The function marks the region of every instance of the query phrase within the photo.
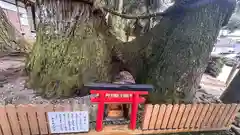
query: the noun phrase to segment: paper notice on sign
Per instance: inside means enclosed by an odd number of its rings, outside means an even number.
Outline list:
[[[69,133],[84,132],[88,132],[89,130],[89,116],[87,111],[79,111],[77,112],[48,112],[48,117],[50,129],[51,133]]]

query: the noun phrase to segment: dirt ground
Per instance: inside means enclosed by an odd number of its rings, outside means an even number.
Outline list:
[[[204,74],[201,81],[200,85],[202,88],[202,89],[206,90],[207,93],[215,96],[218,98],[220,97],[220,96],[226,88],[226,86],[224,82],[217,79],[209,75],[205,74]]]
[[[0,105],[13,104],[17,104],[15,105],[22,104],[27,104],[31,103],[33,104],[54,103],[59,103],[72,102],[83,103],[89,105],[90,101],[89,96],[83,97],[77,97],[66,99],[52,99],[50,100],[44,99],[36,94],[34,90],[29,88],[25,87],[25,83],[28,77],[24,75],[25,58],[23,56],[21,57],[6,56],[4,57],[0,57]]]
[[[47,103],[52,102],[50,103],[64,102],[69,101],[76,100],[80,102],[89,102],[86,104],[90,104],[89,98],[85,100],[80,97],[78,97],[67,99],[62,100],[58,99],[54,99],[48,100],[36,95],[36,93],[31,89],[25,87],[25,81],[28,77],[24,76],[23,71],[25,64],[25,58],[23,57],[4,56],[6,57],[0,57],[0,104],[4,105],[7,104],[24,104],[31,103],[38,104]],[[218,100],[217,98],[219,97],[225,88],[224,82],[222,82],[208,75],[204,74],[201,83],[201,89],[198,90],[196,95],[196,99],[199,101],[209,102]]]

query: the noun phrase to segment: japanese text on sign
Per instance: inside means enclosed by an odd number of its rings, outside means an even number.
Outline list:
[[[84,132],[88,132],[89,130],[89,119],[88,112],[86,111],[80,111],[78,112],[48,112],[48,118],[50,126],[50,129],[51,133],[69,133]]]

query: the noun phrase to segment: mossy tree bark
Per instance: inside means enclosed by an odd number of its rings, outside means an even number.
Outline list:
[[[117,41],[108,32],[108,28],[104,22],[104,18],[99,10],[95,10],[92,5],[79,1],[72,1],[64,0],[56,2],[55,0],[41,0],[38,6],[41,12],[39,27],[37,35],[37,40],[27,65],[30,76],[30,85],[38,89],[38,91],[48,97],[55,96],[68,96],[72,94],[75,88],[81,88],[83,84],[90,82],[98,82],[100,81],[107,82],[111,81],[113,64],[111,62],[114,55],[120,60],[124,70],[129,70],[133,75],[138,83],[149,83],[154,85],[156,90],[151,93],[149,101],[154,103],[167,102],[192,101],[195,93],[196,88],[204,71],[211,51],[220,29],[232,13],[234,8],[234,4],[225,0],[213,0],[203,6],[198,6],[190,8],[190,10],[182,9],[180,13],[178,11],[179,6],[188,4],[190,0],[183,0],[183,3],[177,2],[172,8],[168,10],[166,15],[162,18],[161,22],[148,32],[132,41],[125,43],[113,43]]]
[[[136,76],[138,83],[149,83],[154,85],[156,89],[150,96],[149,101],[157,103],[160,102],[192,102],[194,98],[195,93],[200,81],[202,75],[205,70],[211,51],[220,29],[229,19],[235,7],[235,3],[221,0],[219,1],[212,1],[208,4],[203,6],[193,5],[194,9],[182,11],[183,12],[174,12],[174,7],[168,10],[168,16],[164,16],[159,24],[158,24],[150,31],[134,41],[130,44],[136,44],[141,48],[137,50],[138,54],[137,57],[128,61],[132,68],[131,72]],[[182,4],[180,2],[174,5]],[[184,2],[188,2],[187,0],[183,1]]]
[[[83,84],[90,82],[100,82],[98,81],[108,82],[111,80],[110,71],[111,71],[110,47],[107,42],[106,38],[109,37],[105,23],[105,19],[100,10],[94,9],[92,3],[87,3],[75,1],[64,0],[60,1],[52,0],[42,0],[37,2],[37,8],[39,12],[39,22],[38,26],[36,44],[35,44],[27,65],[27,70],[29,70],[30,79],[29,83],[32,87],[37,89],[39,93],[43,94],[46,97],[51,97],[55,96],[59,97],[64,96],[71,96],[77,89],[82,88]]]
[[[24,39],[20,33],[21,32],[17,31],[8,19],[5,13],[1,7],[0,8],[0,52],[27,52],[28,50],[28,44]]]
[[[134,46],[138,45],[139,49],[135,50],[137,53],[135,58],[128,57],[133,55],[133,53],[126,52],[126,54],[123,54],[123,59],[132,58],[125,62],[131,66],[130,72],[136,77],[138,83],[149,83],[155,85],[155,91],[150,94],[149,101],[157,103],[162,102],[192,102],[194,98],[195,93],[200,81],[202,75],[205,70],[211,51],[220,29],[229,19],[234,9],[235,5],[235,1],[226,1],[222,0],[218,1],[209,1],[210,3],[206,5],[198,6],[199,3],[194,5],[188,5],[191,0],[180,1],[166,11],[167,15],[162,18],[161,22],[148,32],[146,33],[129,44],[128,47]],[[189,9],[176,10],[181,4],[190,7]],[[125,45],[122,49],[126,49]],[[175,12],[180,11],[182,12]]]

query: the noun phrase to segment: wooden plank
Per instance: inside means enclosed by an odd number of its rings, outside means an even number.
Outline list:
[[[185,104],[181,104],[179,107],[178,113],[177,113],[175,121],[173,125],[173,128],[176,129],[177,129],[181,121],[185,108]]]
[[[89,111],[89,107],[88,106],[90,105],[88,105],[84,103],[85,104],[82,104],[80,105],[81,111]]]
[[[229,108],[229,112],[227,114],[223,123],[223,127],[227,127],[226,126],[234,111],[237,107],[237,104],[232,104],[230,110]]]
[[[143,119],[142,130],[147,130],[149,126],[149,123],[150,121],[153,108],[153,105],[149,104],[147,104],[146,103],[145,107],[144,111],[145,110]]]
[[[164,130],[144,130],[146,131],[137,130],[137,129],[133,131],[133,130],[128,129],[128,127],[127,126],[119,125],[117,126],[106,126],[104,127],[102,132],[97,132],[93,130],[87,133],[83,133],[73,134],[76,135],[135,135],[152,134],[150,135],[157,134],[168,134],[175,133],[174,135],[181,133],[179,132],[184,132],[183,135],[190,134],[189,132],[199,132],[210,131],[208,130],[210,129],[191,129],[193,130],[186,129],[182,129]],[[209,130],[211,131],[214,131],[225,130],[227,129],[222,129],[220,128],[214,129],[214,128]],[[197,133],[192,133],[195,134],[199,134]]]
[[[224,109],[226,105],[222,104],[221,103],[220,108],[212,124],[213,129],[214,128],[215,128],[219,127],[217,126],[219,121],[220,121],[221,115],[222,117],[222,112],[224,112]]]
[[[75,111],[80,111],[81,109],[80,105],[78,101],[74,101],[73,103],[72,101],[72,110]]]
[[[6,135],[12,135],[12,134],[8,118],[6,112],[5,107],[4,106],[0,106],[0,123],[2,130],[3,134]]]
[[[194,116],[195,112],[197,108],[198,104],[192,104],[191,110],[190,111],[188,117],[184,126],[184,128],[190,128],[190,125]]]
[[[184,128],[184,126],[186,122],[188,117],[191,110],[192,105],[191,104],[187,104],[186,106],[181,120],[179,126],[180,129]]]
[[[166,110],[163,120],[161,127],[161,129],[166,129],[167,127],[168,122],[170,118],[173,106],[172,104],[168,104],[166,108]]]
[[[70,103],[64,103],[63,108],[64,106],[63,111],[67,112],[71,112],[72,111],[72,107],[71,107]]]
[[[0,135],[5,135],[2,133],[2,129],[0,124]]]
[[[156,127],[155,126],[157,119],[158,114],[160,106],[158,104],[154,105],[154,107],[152,113],[151,120],[150,121],[149,128],[147,129],[152,130]]]
[[[2,130],[1,124],[0,126],[0,135],[3,135]]]
[[[217,127],[220,128],[225,126],[223,124],[226,117],[231,107],[231,104],[224,104],[225,107],[223,112],[222,113],[222,114],[218,122]]]
[[[239,112],[240,106],[238,103],[235,109],[232,113],[229,119],[226,123],[228,123],[224,126],[229,127],[230,125],[230,123],[231,125],[234,120],[238,112]]]
[[[197,122],[195,128],[200,128],[202,123],[203,123],[205,117],[207,113],[208,109],[210,105],[208,104],[204,104],[202,111],[200,114],[200,117],[199,117]]]
[[[33,135],[40,134],[38,127],[37,114],[36,115],[37,110],[35,105],[29,104],[27,108],[26,107],[27,111],[27,114],[29,122],[31,134]]]
[[[11,129],[13,134],[16,135],[20,133],[21,133],[20,127],[17,115],[15,106],[10,104],[8,105],[7,105],[5,109],[6,109],[6,111],[10,125]]]
[[[27,116],[27,111],[25,110],[27,110],[25,105],[19,105],[15,108],[17,109],[19,121],[21,130],[23,135],[30,135],[31,133],[30,134],[30,129]]]
[[[203,132],[208,131],[206,132],[214,131],[212,132],[220,131],[224,131],[229,129],[223,128],[213,128],[211,129],[190,129],[192,130],[186,129],[181,129],[165,130],[151,130],[143,131],[142,134],[152,134],[150,135],[157,134],[170,134],[172,135],[174,132],[174,135],[178,134],[177,135],[179,134],[177,133],[181,134],[181,131],[183,135],[190,134],[189,132],[196,132],[192,134],[200,134],[199,132]],[[129,132],[127,133],[134,134],[140,134],[142,133],[137,133],[137,130],[135,133],[131,133]],[[106,135],[105,133],[104,135]],[[113,135],[112,133],[111,135]]]
[[[177,104],[176,103],[173,107],[171,115],[167,126],[168,129],[172,129],[173,127],[174,121],[175,123],[176,116],[178,112],[179,108],[179,105]]]
[[[63,105],[57,104],[54,109],[55,112],[63,112],[64,110],[64,106]]]
[[[41,105],[41,104],[37,106],[37,116],[38,122],[40,133],[40,134],[44,135],[42,134],[48,134],[48,129],[47,125],[48,123],[47,122],[46,115],[45,111],[46,113],[45,106],[47,105]]]
[[[190,128],[195,128],[196,125],[201,113],[203,108],[203,104],[199,104],[198,103],[197,108],[195,112],[194,116],[190,125]]]
[[[93,135],[127,135],[136,134],[134,135],[142,134],[143,131],[141,130],[133,130],[129,129],[128,125],[110,125],[112,126],[108,125],[110,126],[105,126],[101,132],[96,132],[96,130],[93,130],[87,133],[81,133],[78,135],[90,135],[88,134]],[[152,131],[150,130],[145,130],[146,132],[148,131]],[[90,133],[93,132],[93,134]],[[76,135],[75,133],[74,135]]]
[[[214,127],[212,125],[214,120],[219,112],[219,110],[221,106],[221,104],[215,104],[215,106],[213,112],[212,112],[208,122],[206,126],[210,128]]]
[[[50,112],[54,112],[54,108],[53,104],[47,104],[45,107],[45,114],[47,118],[47,113]],[[47,122],[48,133],[50,134],[51,132],[50,133],[50,129],[49,125],[50,127],[49,123],[48,118],[46,122]]]
[[[203,120],[203,123],[201,124],[201,128],[208,128],[207,125],[207,124],[214,109],[215,108],[215,104],[210,104],[210,105],[205,116]]]
[[[158,115],[157,120],[155,127],[155,129],[160,129],[163,121],[164,115],[166,111],[166,105],[164,104],[163,103],[160,107]]]

